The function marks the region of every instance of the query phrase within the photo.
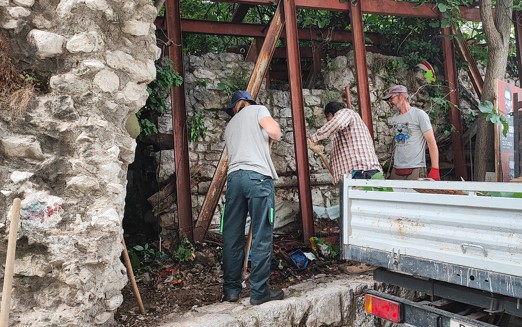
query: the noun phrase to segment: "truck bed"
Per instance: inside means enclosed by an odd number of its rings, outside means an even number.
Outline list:
[[[341,187],[342,250],[344,259],[357,261],[386,268],[393,271],[442,281],[522,299],[522,197],[522,184],[513,183],[456,182],[374,180],[353,180],[346,176]]]

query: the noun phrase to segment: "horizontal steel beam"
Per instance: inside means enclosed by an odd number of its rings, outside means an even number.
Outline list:
[[[437,4],[424,3],[420,5],[410,2],[400,2],[393,0],[365,0],[361,1],[362,11],[365,14],[373,14],[399,16],[427,18],[437,19],[442,16],[437,8]],[[349,11],[349,2],[347,1],[342,3],[338,0],[295,0],[296,7],[303,9],[313,9],[337,11]],[[480,14],[478,8],[469,8],[461,5],[460,10],[460,17],[469,21],[480,21]],[[273,4],[273,0],[211,0],[217,2],[226,2],[256,5],[266,5]]]
[[[182,19],[181,24],[181,28],[183,33],[222,35],[246,37],[266,37],[266,26],[259,24],[233,23],[196,20]],[[298,29],[298,36],[300,40],[322,40],[327,38],[334,42],[353,42],[353,37],[350,32],[338,31],[331,32],[327,30],[321,31],[312,31],[308,29]],[[365,33],[365,37],[376,44],[385,42],[385,38],[380,35],[372,33]],[[155,23],[158,28],[164,29],[164,18],[158,17]],[[280,37],[285,38],[284,30]]]

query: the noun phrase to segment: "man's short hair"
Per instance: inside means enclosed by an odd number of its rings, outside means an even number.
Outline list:
[[[333,116],[336,112],[342,109],[345,109],[346,107],[343,103],[337,102],[330,102],[325,106],[324,113],[326,117],[330,112]]]

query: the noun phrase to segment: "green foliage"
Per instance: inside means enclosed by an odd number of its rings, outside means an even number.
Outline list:
[[[206,134],[207,130],[207,129],[204,124],[204,119],[205,117],[203,113],[195,113],[193,117],[192,118],[190,125],[190,133],[189,138],[191,142],[195,142],[200,138],[204,138]]]
[[[315,246],[316,249],[318,253],[325,257],[329,257],[334,258],[338,256],[340,252],[340,246],[337,244],[333,244],[328,242],[324,239],[320,237],[314,237],[310,240],[313,242],[313,247]]]
[[[447,94],[443,94],[443,88],[437,86],[433,86],[428,88],[429,100],[429,106],[427,111],[431,121],[436,128],[435,134],[445,138],[449,136],[449,135],[457,130],[447,119],[449,115],[449,111],[452,105],[451,101],[448,99]]]
[[[503,128],[502,133],[504,137],[506,137],[508,130],[509,126],[507,121],[505,117],[497,112],[492,102],[488,100],[486,100],[486,101],[479,104],[479,111],[486,115],[486,119],[492,123],[495,124],[501,124]]]
[[[149,95],[145,106],[146,110],[152,111],[160,114],[168,112],[170,108],[166,101],[170,93],[172,87],[180,86],[183,82],[183,80],[179,74],[175,71],[173,69],[171,60],[167,57],[161,57],[156,63],[156,79],[146,87]]]
[[[149,96],[144,107],[136,114],[138,118],[142,132],[146,135],[158,133],[157,125],[154,122],[157,117],[158,116],[169,111],[171,107],[167,101],[172,87],[180,86],[183,82],[183,80],[179,74],[175,71],[173,69],[171,60],[167,57],[162,57],[155,63],[156,69],[156,79],[147,86],[147,90]]]
[[[180,242],[175,252],[174,253],[174,259],[179,262],[185,262],[192,261],[195,257],[195,248],[188,238],[184,237],[183,237]]]
[[[323,102],[324,104],[328,104],[330,102],[339,102],[341,99],[341,94],[337,91],[335,91],[327,90],[324,95]]]
[[[207,80],[201,79],[199,79],[195,81],[195,85],[198,86],[202,87],[206,87],[208,83]]]
[[[297,13],[297,17],[299,22],[300,22],[300,26],[307,28],[308,27],[316,27],[322,29],[326,27],[331,24],[331,19],[332,17],[331,12],[323,10],[307,10],[299,9]]]
[[[150,271],[153,266],[161,264],[161,262],[165,261],[168,257],[166,253],[158,251],[153,247],[147,243],[143,245],[136,245],[128,249],[129,256],[134,272],[139,273],[139,272]]]
[[[234,92],[238,90],[245,90],[248,85],[249,72],[243,69],[241,69],[234,72],[232,76],[230,76],[228,80],[223,82],[219,82],[216,89],[224,91],[229,97]]]
[[[158,130],[156,124],[155,124],[148,119],[146,118],[140,118],[141,113],[137,113],[136,115],[137,115],[140,125],[141,131],[146,135],[154,134],[158,133]]]

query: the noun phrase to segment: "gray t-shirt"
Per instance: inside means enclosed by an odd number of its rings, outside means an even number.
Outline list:
[[[269,142],[269,136],[258,122],[265,117],[270,116],[268,109],[264,106],[260,105],[249,105],[235,114],[229,122],[225,130],[225,140],[228,151],[228,173],[239,170],[251,170],[270,177],[277,179],[278,177],[270,155]]]
[[[390,118],[390,124],[393,129],[395,145],[394,160],[394,168],[411,168],[426,167],[425,153],[427,144],[423,134],[432,129],[429,117],[427,113],[420,109],[415,107],[410,107],[410,110],[402,115],[397,113]]]

